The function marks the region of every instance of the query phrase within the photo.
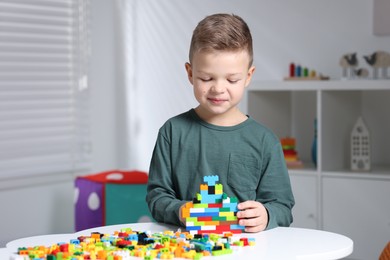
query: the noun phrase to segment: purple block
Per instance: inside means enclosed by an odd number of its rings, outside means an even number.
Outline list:
[[[104,225],[104,207],[103,203],[104,193],[104,183],[93,182],[87,179],[81,178],[77,178],[75,184],[76,188],[75,193],[77,200],[75,204],[76,226],[76,231],[97,227]]]
[[[76,231],[102,226],[108,225],[125,223],[137,221],[141,214],[146,216],[145,211],[149,211],[144,200],[146,193],[146,185],[148,178],[147,173],[139,171],[130,171],[113,170],[90,175],[77,177],[75,181],[75,227]],[[138,198],[142,197],[141,202]],[[134,192],[137,194],[130,194]],[[133,189],[127,189],[133,187]]]

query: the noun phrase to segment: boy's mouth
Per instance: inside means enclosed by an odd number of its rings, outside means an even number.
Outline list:
[[[209,101],[214,104],[220,104],[226,101],[225,99],[213,98],[208,98]]]

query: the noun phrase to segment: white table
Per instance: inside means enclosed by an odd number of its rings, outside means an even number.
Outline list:
[[[317,230],[297,228],[289,228],[279,227],[267,231],[256,233],[244,233],[239,235],[243,237],[254,237],[256,245],[241,248],[232,254],[215,257],[205,257],[201,259],[214,259],[221,260],[242,258],[246,260],[255,259],[270,260],[301,259],[326,260],[343,258],[351,254],[353,250],[353,241],[347,237],[339,234]],[[89,235],[94,231],[110,234],[122,228],[131,228],[136,231],[145,231],[158,232],[168,230],[177,230],[177,227],[163,224],[151,223],[138,223],[134,224],[116,225],[89,229],[72,234],[50,235],[25,238],[12,241],[7,244],[8,253],[15,252],[18,247],[26,246],[45,245],[49,246],[57,242],[68,242],[71,238],[75,238],[82,235]],[[135,257],[133,259],[142,259]],[[8,259],[3,257],[0,259]]]

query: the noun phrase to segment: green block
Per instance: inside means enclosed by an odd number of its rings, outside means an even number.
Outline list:
[[[163,236],[161,240],[162,245],[163,244],[167,242],[170,242],[170,240],[169,236]]]
[[[228,219],[226,217],[220,216],[213,216],[212,219],[214,221],[225,221]]]
[[[198,204],[193,204],[193,208],[208,208],[208,204],[202,203],[196,203]]]
[[[235,216],[227,216],[226,219],[228,221],[235,221],[239,219]]]
[[[106,225],[122,224],[139,222],[140,218],[144,217],[148,217],[152,222],[153,220],[147,205],[145,201],[146,191],[146,184],[122,184],[106,183],[105,186],[105,201]]]
[[[216,184],[215,186],[215,190],[223,190],[223,185],[221,184]]]
[[[230,203],[238,203],[238,201],[237,197],[234,197],[230,198]]]
[[[218,211],[223,212],[230,212],[230,208],[220,208],[220,210]]]
[[[229,254],[233,253],[233,250],[231,249],[222,249],[224,250],[220,250],[212,251],[212,255],[215,256],[219,256],[227,254]]]

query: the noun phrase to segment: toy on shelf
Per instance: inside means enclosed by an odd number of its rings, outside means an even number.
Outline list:
[[[363,56],[366,61],[373,69],[373,78],[375,79],[380,78],[387,79],[389,78],[388,73],[388,69],[390,66],[390,53],[383,51],[377,51],[370,55],[364,56]],[[378,75],[378,70],[381,69],[382,71],[381,76]]]
[[[237,211],[238,199],[236,198],[229,198],[223,191],[223,185],[216,183],[220,180],[218,175],[204,176],[203,180],[207,184],[200,184],[200,193],[197,193],[193,201],[186,204],[182,211],[182,218],[185,219],[186,229],[192,234],[199,234],[216,233],[221,234],[225,232],[240,233],[244,230],[245,226],[238,225]]]
[[[356,51],[353,53],[349,53],[345,54],[340,58],[339,63],[339,64],[342,68],[342,78],[347,79],[349,79],[354,78],[355,74],[355,70],[359,64]]]
[[[319,76],[315,70],[310,70],[306,67],[302,67],[301,65],[293,63],[290,63],[289,70],[289,76],[284,78],[284,80],[329,80],[329,77],[325,76],[324,77],[321,73]]]
[[[370,156],[371,158],[370,145],[370,134],[368,129],[362,118],[363,117],[359,117],[352,130],[351,135],[351,171],[370,171],[371,167],[371,161]]]
[[[134,231],[130,228],[124,228],[111,234],[104,234],[97,232],[92,232],[90,236],[81,236],[71,239],[69,243],[65,242],[61,242],[48,246],[39,245],[32,247],[20,247],[17,252],[19,259],[27,260],[30,259],[54,260],[67,259],[97,259],[101,260],[132,259],[136,257],[147,260],[152,259],[171,259],[175,258],[198,259],[205,257],[219,256],[233,253],[233,249],[238,247],[251,246],[255,245],[255,239],[230,235],[222,236],[216,234],[208,235],[198,235],[194,236],[186,232],[182,232],[179,228],[176,232],[169,230],[157,233],[152,233],[149,231]]]
[[[287,137],[283,138],[281,138],[281,143],[287,167],[290,168],[303,168],[303,163],[299,159],[297,151],[295,149],[296,146],[296,142],[295,138]]]
[[[368,78],[369,74],[368,70],[365,68],[359,68],[353,71],[355,76],[358,78]]]

